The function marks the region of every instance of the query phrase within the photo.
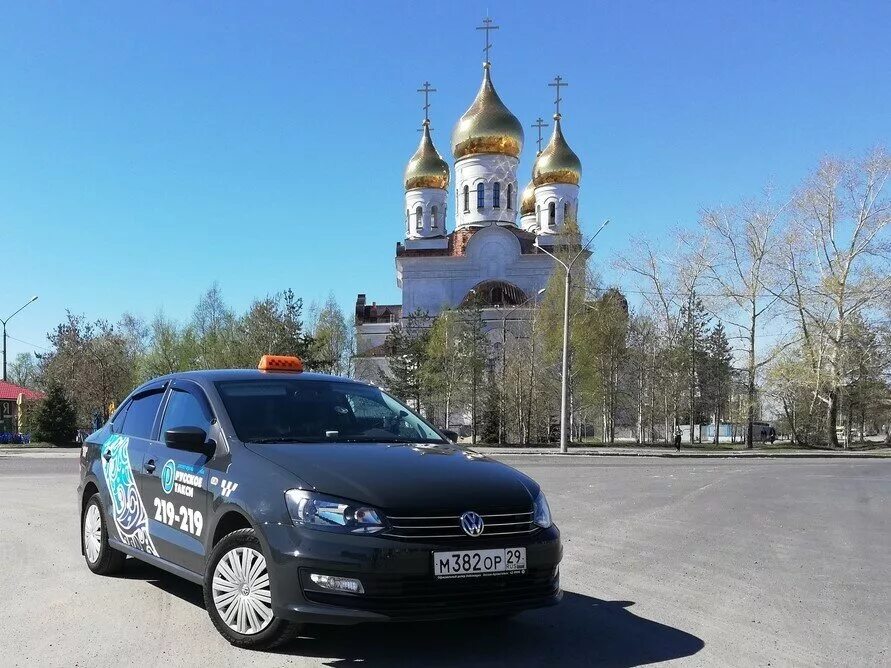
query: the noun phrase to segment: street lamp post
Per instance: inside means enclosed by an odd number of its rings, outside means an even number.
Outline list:
[[[572,285],[571,271],[575,263],[587,250],[590,245],[610,220],[606,220],[584,246],[579,250],[568,264],[549,251],[540,246],[537,239],[534,243],[535,247],[551,257],[563,267],[565,272],[563,327],[562,361],[561,368],[561,405],[560,428],[560,453],[568,453],[568,435],[567,431],[568,423],[568,364],[570,292]]]
[[[1,320],[3,333],[3,351],[2,355],[3,359],[3,381],[7,381],[7,335],[6,328],[7,322],[29,305],[38,299],[36,295],[5,319]]]

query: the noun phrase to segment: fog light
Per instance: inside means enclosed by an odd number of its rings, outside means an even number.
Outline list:
[[[364,594],[364,589],[362,583],[357,579],[333,576],[312,573],[310,576],[311,581],[322,589],[354,594]]]

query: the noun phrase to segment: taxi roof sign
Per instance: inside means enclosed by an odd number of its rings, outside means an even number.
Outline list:
[[[258,365],[258,369],[262,371],[278,371],[303,372],[303,364],[301,359],[295,356],[273,355],[266,354],[262,356]]]

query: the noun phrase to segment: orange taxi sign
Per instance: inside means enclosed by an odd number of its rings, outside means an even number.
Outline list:
[[[295,356],[273,355],[266,354],[262,356],[257,368],[262,371],[278,371],[303,372],[303,364],[301,359]]]

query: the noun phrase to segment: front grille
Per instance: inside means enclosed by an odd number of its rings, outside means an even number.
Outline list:
[[[439,580],[430,576],[416,577],[371,575],[359,576],[365,588],[365,595],[345,595],[309,590],[305,569],[301,569],[305,597],[312,602],[371,611],[397,618],[417,618],[473,615],[501,609],[519,609],[544,605],[559,593],[559,581],[554,568],[527,569],[524,573]]]
[[[426,516],[388,516],[389,528],[382,534],[392,538],[411,540],[432,540],[470,538],[462,529],[459,515],[432,515]],[[484,524],[483,533],[475,539],[488,537],[525,535],[533,532],[538,528],[533,522],[534,511],[523,512],[481,514]]]

